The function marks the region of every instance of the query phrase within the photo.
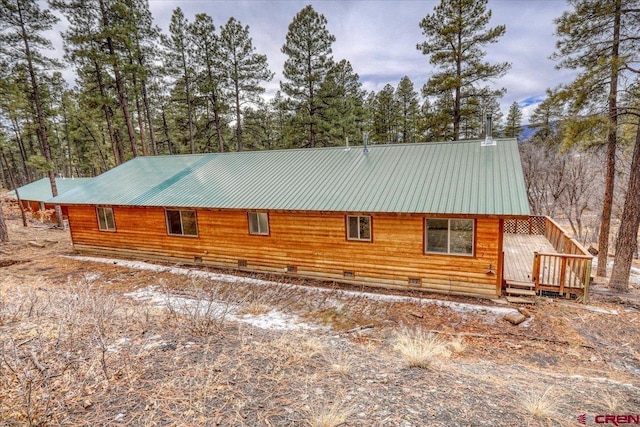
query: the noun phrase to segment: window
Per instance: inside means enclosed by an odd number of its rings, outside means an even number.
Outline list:
[[[99,230],[104,231],[114,231],[116,230],[115,226],[115,222],[113,213],[113,209],[109,207],[97,207],[97,215]]]
[[[347,216],[347,239],[350,240],[371,241],[371,216]]]
[[[166,210],[167,230],[169,235],[190,236],[198,236],[197,230],[196,213],[192,210]]]
[[[460,255],[473,255],[474,241],[474,220],[470,219],[426,219],[426,236],[425,240],[426,252],[437,253],[444,253]]]
[[[249,233],[256,235],[269,235],[268,214],[259,212],[248,212],[249,228]]]

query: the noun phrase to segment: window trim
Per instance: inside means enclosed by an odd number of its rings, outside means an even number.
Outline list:
[[[270,236],[270,227],[269,216],[268,212],[248,211],[247,216],[248,231],[250,235],[259,236]],[[260,222],[258,218],[259,215],[266,215],[266,221],[267,227],[266,232],[260,232]],[[252,214],[253,216],[254,214],[257,221],[258,228],[259,232],[252,232],[251,221]]]
[[[358,242],[373,242],[373,223],[371,215],[345,215],[345,233],[347,241]],[[354,238],[350,237],[349,218],[358,218],[358,236],[360,236],[360,218],[368,218],[369,222],[369,238],[360,238],[362,237]]]
[[[423,249],[424,254],[433,255],[455,256],[470,257],[476,257],[476,240],[477,219],[473,218],[451,217],[452,218],[432,217],[425,217],[423,221]],[[467,220],[472,222],[472,237],[471,246],[472,248],[471,253],[454,253],[450,252],[450,244],[451,240],[450,236],[451,230],[451,220]],[[428,228],[427,221],[430,220],[447,220],[447,252],[429,251],[428,248]]]
[[[198,217],[196,209],[181,209],[177,208],[175,209],[165,208],[165,222],[167,234],[169,236],[182,237],[195,238],[199,237],[198,221]],[[196,234],[184,234],[184,228],[182,216],[182,212],[193,212],[194,216],[195,224],[195,230]],[[182,233],[180,234],[175,233],[171,233],[170,229],[168,212],[180,212],[180,225]]]
[[[96,215],[98,230],[102,232],[116,232],[117,230],[114,212],[113,207],[109,206],[96,206]],[[107,212],[107,211],[111,212],[111,217],[113,224],[113,228],[101,228],[100,214],[101,210],[103,212]],[[107,217],[105,215],[104,219],[105,225],[109,226],[108,225]]]

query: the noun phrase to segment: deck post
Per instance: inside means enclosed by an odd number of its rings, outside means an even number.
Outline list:
[[[540,260],[539,253],[536,251],[534,254],[533,268],[532,273],[535,285],[534,289],[536,293],[539,291],[540,281],[539,272],[540,274]]]
[[[587,304],[588,302],[588,297],[589,291],[591,270],[592,264],[591,262],[587,262],[586,272],[584,280],[583,297],[583,304]]]

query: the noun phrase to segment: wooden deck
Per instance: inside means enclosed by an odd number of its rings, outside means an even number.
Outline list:
[[[530,235],[505,233],[503,245],[504,251],[504,280],[508,281],[527,282],[532,282],[532,276],[534,257],[534,252],[547,253],[558,253],[544,235]]]

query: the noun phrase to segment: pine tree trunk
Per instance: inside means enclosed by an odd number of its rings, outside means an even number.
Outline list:
[[[131,146],[133,158],[138,156],[137,143],[129,110],[127,98],[124,87],[120,70],[118,65],[119,61],[114,47],[113,40],[109,35],[106,39],[109,53],[111,58],[120,107],[122,110],[127,130],[128,136]],[[108,29],[110,24],[105,5],[104,0],[100,0],[100,10],[102,15],[103,25],[105,29]]]
[[[617,240],[616,255],[610,281],[610,287],[621,292],[628,292],[630,270],[634,255],[637,250],[638,231],[640,226],[640,122],[639,120],[636,136],[636,140],[632,160],[631,170],[622,218]]]
[[[146,81],[147,80],[144,76],[141,80],[141,86],[142,98],[148,129],[149,127],[149,136],[153,155],[158,155],[157,150],[155,134],[153,123],[153,118],[151,112],[150,101],[149,103]],[[136,41],[137,53],[137,61],[139,66],[144,69],[146,68],[144,62],[143,57],[141,52],[141,48],[139,39],[137,37]]]
[[[15,180],[4,152],[3,150],[0,150],[0,156],[1,154],[0,162],[4,160],[5,168],[6,168],[10,184],[10,188],[12,188],[15,193],[19,208],[21,212],[21,216],[23,225],[23,227],[27,227],[27,220],[25,210],[21,200],[17,186]]]
[[[185,52],[182,52],[183,67],[185,84],[185,90],[187,109],[187,115],[189,131],[189,135],[190,153],[195,155],[194,127],[193,122],[193,117],[191,99],[191,95],[190,80],[188,74],[188,69]]]
[[[40,97],[38,85],[33,64],[33,58],[31,53],[27,35],[24,26],[20,26],[25,49],[25,54],[33,95],[34,106],[36,110],[37,121],[38,123],[37,131],[44,156],[50,168],[48,174],[53,197],[58,195],[55,179],[55,173],[53,169],[52,159],[45,120]],[[60,211],[58,218],[58,224],[62,229],[63,223],[60,207],[56,205],[56,215]],[[20,5],[20,2],[17,2],[21,22],[24,22]]]
[[[30,171],[27,162],[28,158],[22,137],[20,133],[19,122],[15,118],[11,120],[12,126],[13,131],[14,129],[15,138],[19,148],[20,156],[22,163],[23,171],[24,171],[27,182],[32,182]]]
[[[4,216],[3,211],[2,203],[0,201],[0,242],[9,242],[9,237],[7,225],[6,225]]]
[[[145,108],[145,112],[147,120],[147,124],[149,129],[149,133],[152,151],[153,155],[158,155],[155,133],[153,122],[153,118],[151,112],[150,102],[148,96],[146,85],[146,81],[144,78],[141,83],[142,91],[143,103]]]
[[[145,156],[147,155],[146,141],[144,135],[144,128],[143,113],[142,108],[140,102],[140,97],[138,93],[138,88],[137,79],[134,71],[133,78],[133,84],[135,99],[135,103],[138,122],[140,139],[140,143],[142,150],[142,155]]]
[[[620,9],[620,0],[617,0],[614,22],[614,29],[612,49],[610,86],[609,93],[609,119],[610,123],[607,141],[607,167],[601,224],[599,232],[599,250],[597,272],[597,276],[606,277],[609,247],[609,239],[615,179],[615,161],[617,141],[617,102],[618,80],[618,67],[621,10]]]
[[[168,126],[166,118],[165,109],[163,105],[162,108],[162,112],[163,130],[167,143],[167,147],[169,154],[173,154],[172,151],[172,145],[170,137],[169,132]]]
[[[238,83],[236,80],[235,85],[235,91],[236,123],[237,152],[243,151],[242,139],[242,135],[241,114],[240,107],[239,90]]]
[[[106,99],[106,93],[104,84],[102,78],[102,71],[100,66],[98,62],[94,60],[94,65],[96,76],[96,80],[99,89],[100,95],[103,101],[102,104],[103,114],[104,114],[110,141],[114,158],[115,166],[121,164],[122,160],[118,149],[118,145],[115,137],[112,123],[111,118],[111,113],[108,106],[104,101]]]
[[[224,142],[222,134],[222,129],[220,116],[218,106],[218,97],[215,89],[212,93],[211,98],[214,116],[214,120],[219,147],[219,151],[220,153],[224,152]],[[209,81],[213,81],[213,72],[210,66],[207,66]]]

